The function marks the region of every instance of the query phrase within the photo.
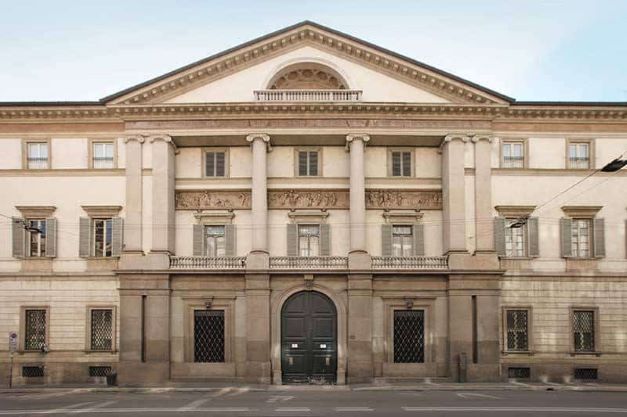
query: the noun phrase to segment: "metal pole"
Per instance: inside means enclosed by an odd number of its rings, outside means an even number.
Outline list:
[[[13,356],[14,356],[13,352],[10,352],[10,359],[9,378],[9,385],[8,383],[9,388],[12,388],[12,382],[13,364]]]

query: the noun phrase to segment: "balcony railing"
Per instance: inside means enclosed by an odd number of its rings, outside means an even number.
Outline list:
[[[361,100],[362,90],[256,90],[254,93],[256,101],[271,102],[354,102]]]
[[[194,256],[190,257],[178,256],[170,257],[170,269],[201,269],[224,270],[243,270],[246,266],[246,257],[212,257]]]
[[[447,257],[424,257],[418,256],[416,257],[372,257],[372,269],[390,269],[413,270],[442,269],[448,269]]]
[[[321,257],[295,257],[283,256],[281,257],[270,257],[270,268],[273,269],[348,269],[348,257],[342,257],[331,256]]]

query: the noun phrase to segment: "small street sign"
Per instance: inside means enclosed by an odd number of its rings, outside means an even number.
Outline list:
[[[15,353],[17,350],[17,333],[12,331],[10,331],[9,334],[9,349],[10,353]]]

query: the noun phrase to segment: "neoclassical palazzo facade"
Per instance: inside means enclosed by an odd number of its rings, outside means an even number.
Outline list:
[[[627,381],[627,169],[607,169],[607,163],[627,156],[627,103],[520,102],[447,73],[315,23],[304,22],[257,39],[95,102],[0,103],[0,334],[14,334],[14,342],[0,337],[0,379],[17,385],[100,382],[104,375],[116,372],[119,384],[136,385],[191,381],[223,381],[253,383],[352,383],[425,379],[455,381]]]

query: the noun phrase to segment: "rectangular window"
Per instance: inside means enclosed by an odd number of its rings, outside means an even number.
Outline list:
[[[571,238],[572,256],[582,258],[590,258],[591,252],[592,223],[591,219],[572,219],[571,228]]]
[[[574,348],[575,352],[595,352],[595,319],[593,310],[573,310],[573,326]]]
[[[45,345],[46,341],[47,309],[25,309],[24,346],[24,350],[28,351],[31,350],[40,350]]]
[[[586,169],[590,168],[590,143],[573,142],[575,143],[569,143],[568,148],[568,168],[575,169]]]
[[[106,219],[93,219],[93,227],[94,257],[108,257],[112,256],[112,218]]]
[[[410,177],[412,170],[412,151],[391,151],[391,158],[392,168],[391,172],[392,176],[397,177]]]
[[[27,165],[28,169],[45,169],[49,168],[48,146],[48,142],[31,142],[27,144]]]
[[[502,146],[502,157],[503,155],[502,166],[504,168],[524,168],[524,142],[504,142]]]
[[[393,339],[394,349],[394,363],[424,363],[425,341],[424,310],[394,310],[394,335]]]
[[[392,256],[397,257],[406,257],[413,256],[413,227],[410,225],[393,225],[392,228]]]
[[[529,351],[529,335],[528,331],[529,325],[529,311],[521,309],[514,309],[510,310],[506,310],[506,335],[507,351]]]
[[[506,219],[505,226],[505,253],[506,257],[526,257],[526,246],[527,236],[526,238],[527,228],[525,224],[520,227],[516,227],[512,228],[511,226],[519,221],[519,219]]]
[[[46,256],[46,221],[42,219],[31,219],[27,220],[28,228],[26,232],[28,237],[28,256],[33,257],[42,257]]]
[[[298,226],[298,234],[299,256],[304,257],[312,257],[319,256],[320,252],[320,225],[302,225],[302,224]]]
[[[205,176],[210,177],[225,177],[225,166],[226,156],[225,152],[205,152]]]
[[[221,257],[225,256],[225,227],[222,225],[214,225],[212,226],[205,226],[206,252],[206,256],[213,257]]]
[[[94,142],[93,147],[92,166],[96,169],[101,169],[114,168],[114,142]]]
[[[90,312],[91,327],[90,344],[90,349],[97,351],[109,351],[113,350],[113,309],[92,309]]]
[[[318,151],[298,151],[298,176],[319,176],[318,167],[319,158]]]
[[[194,310],[194,362],[225,362],[225,337],[224,310]]]

